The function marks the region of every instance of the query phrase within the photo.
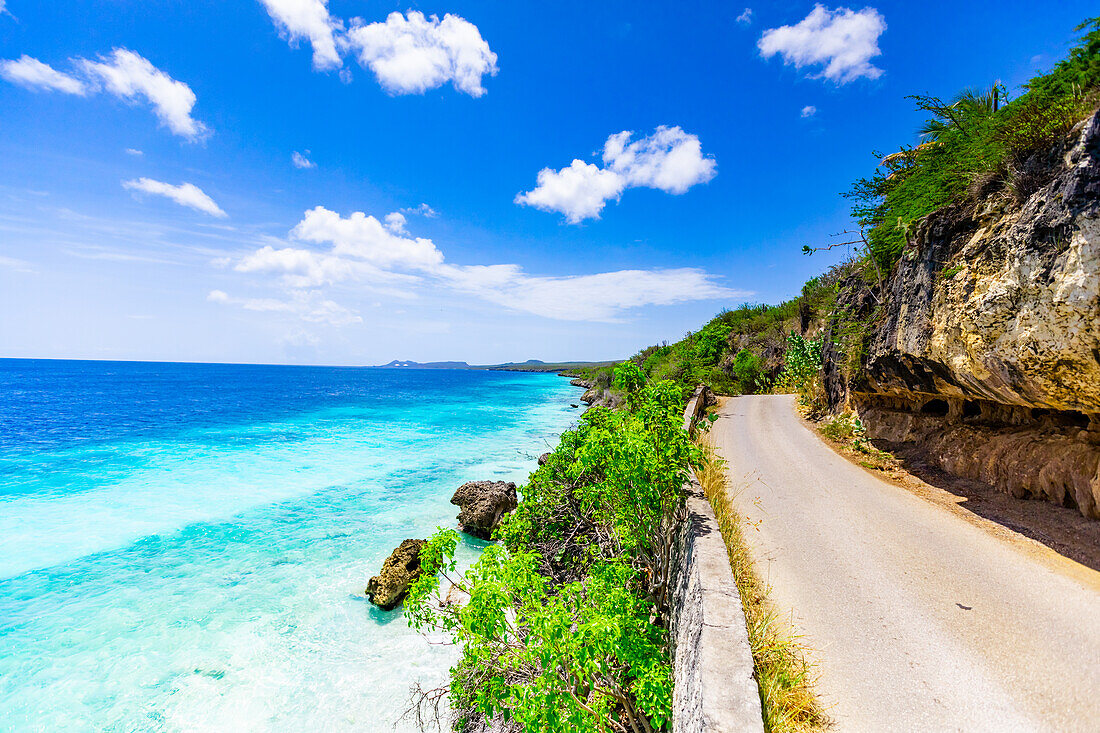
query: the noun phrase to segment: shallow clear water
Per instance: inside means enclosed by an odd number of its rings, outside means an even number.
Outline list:
[[[392,730],[407,702],[411,683],[440,684],[455,652],[408,630],[400,611],[383,613],[366,602],[362,589],[391,550],[405,537],[427,537],[436,526],[454,526],[456,510],[447,500],[462,481],[487,478],[524,481],[536,460],[577,417],[577,390],[555,375],[458,371],[407,371],[335,368],[0,360],[0,728],[77,730]],[[460,551],[465,562],[472,560],[480,543],[470,540]]]

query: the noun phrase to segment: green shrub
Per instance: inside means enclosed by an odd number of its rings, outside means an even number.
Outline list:
[[[821,432],[831,439],[843,442],[859,439],[866,440],[866,431],[864,426],[857,416],[849,412],[845,412],[822,424]]]
[[[734,358],[732,366],[732,371],[735,377],[738,390],[743,394],[751,394],[757,392],[761,382],[765,376],[762,358],[747,349],[741,349]]]
[[[702,453],[682,429],[683,388],[672,382],[646,380],[638,364],[627,362],[615,369],[615,385],[627,392],[628,410],[614,411],[598,407],[586,411],[577,430],[565,433],[558,447],[523,490],[523,500],[497,531],[501,544],[488,547],[464,577],[454,579],[456,532],[440,530],[420,555],[425,572],[411,590],[405,607],[408,620],[416,627],[447,631],[462,648],[461,662],[452,670],[451,699],[459,728],[472,716],[510,719],[526,731],[609,731],[614,718],[638,730],[662,730],[670,718],[672,686],[667,629],[674,539],[684,515],[683,486],[692,467],[701,464]],[[470,595],[465,605],[441,605],[435,601],[442,575]]]

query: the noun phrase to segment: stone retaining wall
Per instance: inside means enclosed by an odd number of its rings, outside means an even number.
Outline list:
[[[763,733],[762,715],[743,609],[716,517],[699,484],[693,480],[688,486],[687,517],[680,532],[677,568],[673,578],[673,603],[672,618],[674,687],[672,730],[676,733]],[[709,399],[707,390],[701,386],[694,393],[685,412],[685,429],[689,429],[704,411]]]

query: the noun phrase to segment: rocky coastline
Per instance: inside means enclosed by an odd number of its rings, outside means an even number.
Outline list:
[[[518,505],[517,485],[513,482],[481,480],[463,483],[452,495],[450,503],[461,509],[456,517],[459,530],[479,540],[491,541],[493,532],[505,515],[515,510]],[[369,601],[384,611],[393,610],[400,606],[410,588],[421,576],[420,551],[428,541],[423,539],[405,539],[388,557],[377,575],[370,578],[365,593]],[[538,458],[538,466],[545,465],[551,453],[543,453]],[[449,591],[443,603],[457,602],[457,596]],[[583,380],[572,379],[573,386],[586,386],[576,383]]]
[[[571,379],[570,385],[586,389],[580,400],[589,406],[603,406],[612,409],[619,407],[622,403],[621,397],[612,390],[609,382],[605,383],[595,380],[579,377]]]

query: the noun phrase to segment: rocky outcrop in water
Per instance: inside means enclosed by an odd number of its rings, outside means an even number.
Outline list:
[[[944,208],[919,222],[896,270],[878,295],[855,281],[843,288],[836,308],[850,322],[866,323],[858,348],[842,353],[842,324],[833,324],[825,338],[826,386],[833,408],[855,407],[861,415],[871,437],[893,442],[917,442],[935,456],[946,471],[993,484],[1019,498],[1042,498],[1076,509],[1086,516],[1100,518],[1100,119],[1095,115],[1078,126],[1062,145],[1029,164],[1032,170],[1045,170],[1044,183],[1019,204],[1003,191],[977,197],[977,203]]]
[[[458,518],[460,529],[468,534],[487,541],[503,516],[517,507],[516,483],[495,481],[474,481],[463,484],[451,498],[449,502],[461,508]]]
[[[384,563],[379,575],[371,578],[365,591],[370,601],[384,610],[391,610],[399,605],[404,599],[411,585],[419,578],[421,573],[420,550],[428,542],[420,539],[406,539],[391,554]]]

